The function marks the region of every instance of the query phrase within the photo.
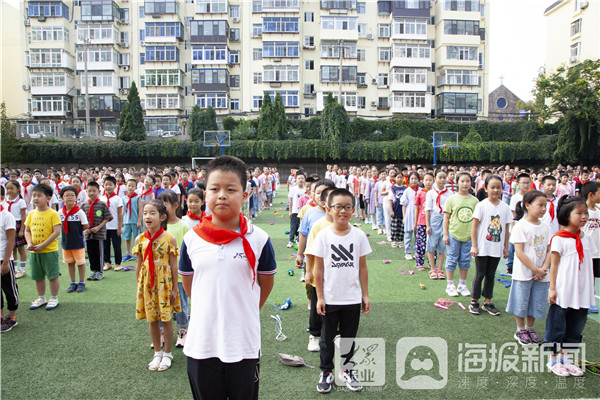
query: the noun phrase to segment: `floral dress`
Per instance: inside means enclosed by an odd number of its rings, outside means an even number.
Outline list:
[[[179,252],[177,246],[171,245],[171,239],[174,237],[166,231],[161,238],[157,239],[153,242],[153,251],[155,270],[154,283],[154,287],[150,287],[150,281],[149,264],[148,260],[144,260],[138,277],[136,307],[136,319],[145,319],[151,322],[160,320],[164,322],[171,321],[174,312],[181,312],[180,299],[178,295],[174,304],[170,303],[170,294],[173,288],[173,281],[169,259],[171,254],[178,256]],[[149,240],[143,234],[138,237],[139,244],[132,249],[132,253],[143,259]]]

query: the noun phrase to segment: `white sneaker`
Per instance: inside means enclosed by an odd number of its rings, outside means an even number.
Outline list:
[[[176,343],[176,347],[182,348],[184,347],[187,333],[186,329],[180,329],[178,333],[178,337]]]
[[[50,299],[47,304],[45,308],[47,310],[52,310],[59,306],[59,302],[58,299]]]
[[[38,309],[39,308],[46,305],[48,301],[38,298],[32,302],[30,306],[30,310]]]
[[[406,255],[405,253],[405,259],[408,260],[413,260],[413,256],[411,254],[407,253]]]
[[[319,352],[320,348],[320,338],[310,335],[309,340],[308,346],[307,347],[308,351],[313,352]]]
[[[293,243],[292,242],[288,242],[287,246],[285,247],[289,248],[293,247]]]
[[[470,296],[471,292],[467,289],[466,285],[461,285],[459,284],[457,288],[458,293],[460,293],[460,295],[465,296],[465,297]]]
[[[15,278],[18,279],[19,279],[26,276],[26,272],[24,271],[18,271],[17,273],[16,271]]]
[[[447,286],[446,291],[447,294],[452,297],[457,297],[458,295],[458,293],[456,287],[453,285],[449,285],[451,286]]]

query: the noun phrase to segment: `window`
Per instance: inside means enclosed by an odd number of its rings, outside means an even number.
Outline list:
[[[479,25],[479,21],[459,20],[444,20],[444,33],[452,35],[480,35]]]
[[[570,50],[571,57],[575,57],[576,59],[579,55],[580,51],[580,42],[574,43],[576,44],[571,45],[571,52]]]
[[[262,5],[262,9],[271,9],[284,10],[289,11],[285,9],[299,9],[299,0],[262,0]]]
[[[228,63],[227,50],[227,46],[221,46],[205,45],[203,46],[192,46],[192,62],[197,61],[217,61],[221,63]]]
[[[365,109],[366,107],[366,97],[362,96],[358,96],[357,99],[357,105],[359,109]]]
[[[574,36],[580,33],[581,31],[581,19],[578,19],[571,23],[571,36]]]
[[[179,8],[177,0],[145,0],[144,4],[145,10],[145,14],[155,15],[166,14],[178,14]]]
[[[271,57],[275,58],[282,57],[297,58],[299,55],[299,42],[263,42],[263,57]]]
[[[71,102],[68,97],[58,96],[33,96],[31,100],[31,106],[32,112],[60,113],[63,114],[71,111]]]
[[[260,37],[262,34],[262,24],[258,23],[259,24],[253,24],[252,38],[253,37]]]
[[[89,87],[94,88],[112,88],[113,84],[113,72],[99,72],[96,71],[88,73],[88,83]],[[80,78],[82,90],[85,89],[85,74],[81,74]]]
[[[148,62],[161,61],[168,62],[179,61],[179,49],[175,46],[146,46],[145,51],[145,61]]]
[[[305,36],[304,39],[304,46],[307,47],[314,47],[314,37],[312,36]]]
[[[421,44],[407,43],[396,43],[393,48],[393,58],[415,58],[430,59],[431,49],[428,45]]]
[[[357,73],[357,83],[359,86],[363,86],[367,85],[366,80],[366,73]]]
[[[262,60],[263,51],[262,48],[254,48],[253,51],[253,61]]]
[[[458,46],[447,46],[447,59],[463,60],[467,60],[474,61],[478,59],[478,47]]]
[[[48,1],[44,2],[29,2],[27,5],[28,17],[61,17],[69,19],[69,10],[68,6],[61,2],[51,2]]]
[[[465,114],[476,115],[478,108],[478,99],[476,93],[442,93],[438,95],[437,106],[439,114]]]
[[[321,28],[331,30],[338,30],[353,31],[357,30],[357,17],[337,16],[322,16],[321,19]]]
[[[366,59],[366,50],[364,49],[358,49],[357,52],[357,60],[360,61],[365,61]]]
[[[263,81],[266,82],[299,82],[299,72],[297,66],[264,66]]]
[[[29,52],[29,66],[33,68],[61,68],[63,61],[66,61],[67,54],[64,50],[60,49],[31,49]]]
[[[320,54],[321,58],[340,58],[340,46],[337,41],[330,41],[323,40],[321,43],[321,49]],[[343,42],[343,58],[350,59],[357,58],[357,42]]]
[[[253,109],[259,109],[262,105],[262,96],[253,96]]]
[[[365,23],[360,23],[362,24],[358,24],[358,36],[361,37],[367,37],[367,24]]]
[[[377,1],[378,10],[378,14],[390,14],[391,12],[391,1]]]
[[[356,0],[321,0],[321,8],[326,9],[354,9],[357,7],[356,4]]]
[[[145,22],[145,37],[169,37],[182,38],[182,34],[183,30],[182,24],[177,22]]]
[[[234,50],[230,51],[229,59],[229,63],[232,64],[239,64],[239,51],[237,50]]]
[[[232,28],[231,30],[230,28],[229,39],[232,41],[240,41],[240,29],[238,28]]]
[[[394,20],[393,27],[393,35],[427,35],[427,19],[400,19],[398,20]]]
[[[227,8],[227,0],[196,0],[196,13],[225,13]]]
[[[395,108],[426,108],[426,94],[421,92],[415,92],[417,93],[409,92],[403,92],[399,93],[394,93],[392,97],[392,106]]]
[[[304,94],[313,94],[315,91],[314,84],[304,84]]]
[[[105,110],[108,111],[121,111],[121,102],[119,98],[115,96],[111,95],[90,95],[89,98],[90,110],[95,111]],[[77,102],[77,107],[79,111],[85,110],[85,96],[77,96],[76,100]]]
[[[192,41],[203,42],[205,37],[209,37],[211,39],[215,36],[220,36],[225,37],[227,34],[227,21],[223,20],[191,20],[190,33]]]
[[[86,39],[95,40],[100,40],[114,42],[119,37],[117,29],[113,25],[105,24],[107,25],[95,24],[78,24],[77,27],[77,32],[78,40]]]
[[[253,83],[256,84],[262,84],[263,81],[262,76],[262,72],[254,72],[253,75]]]
[[[230,109],[233,110],[239,110],[240,108],[240,100],[238,99],[231,99],[230,102]]]
[[[389,38],[390,36],[390,25],[388,24],[379,24],[378,27],[378,37],[381,38]]]
[[[304,69],[307,70],[314,70],[314,60],[305,60],[304,63]]]
[[[229,17],[232,18],[240,18],[240,10],[239,5],[230,5],[229,8]]]
[[[210,69],[192,69],[191,74],[191,82],[193,86],[204,84],[214,85],[216,84],[223,85],[227,85],[229,76],[227,69]]]
[[[305,108],[304,115],[307,119],[308,118],[314,115],[314,108],[306,107]]]
[[[396,68],[392,71],[393,73],[393,82],[397,83],[416,84],[425,84],[427,80],[427,69],[403,68]]]
[[[101,62],[108,63],[117,63],[118,59],[117,54],[119,54],[110,47],[105,47],[93,48],[89,47],[88,50],[88,62],[93,63]],[[77,62],[84,62],[84,50],[81,48],[77,50]]]
[[[118,56],[118,65],[130,65],[130,54],[128,53],[119,53]]]
[[[145,6],[139,6],[139,16],[140,20],[141,18],[145,18],[144,7]]]
[[[152,136],[160,136],[164,134],[170,133],[178,135],[182,134],[181,129],[181,125],[177,122],[177,118],[149,118],[144,120],[146,128],[147,135]]]
[[[314,22],[314,13],[312,12],[305,12],[304,15],[304,22]]]
[[[298,107],[299,103],[299,91],[266,91],[263,93],[268,93],[271,98],[271,101],[274,103],[276,94],[279,93],[281,96],[283,103],[285,107]]]
[[[40,41],[62,41],[69,42],[69,31],[65,28],[61,27],[43,26],[32,26],[29,35],[29,39],[31,42]]]
[[[380,73],[378,76],[378,87],[387,87],[388,85],[388,74],[386,73]]]
[[[505,98],[501,97],[497,99],[496,104],[498,108],[503,109],[507,106],[507,102]]]
[[[438,77],[438,81],[439,85],[457,85],[478,86],[479,82],[478,71],[474,70],[449,69],[442,71],[442,75]]]
[[[81,21],[112,21],[120,18],[120,12],[118,7],[111,1],[92,1],[86,0],[81,2]]]
[[[321,66],[321,82],[326,83],[338,83],[340,79],[339,72],[339,66]],[[353,83],[357,81],[357,66],[342,66],[342,82]]]
[[[389,47],[381,47],[379,48],[378,49],[378,60],[381,62],[389,62],[390,60],[390,55],[391,51]]]
[[[388,103],[389,99],[386,97],[379,97],[378,100],[378,108],[381,109],[389,109],[389,107]]]
[[[360,14],[366,14],[366,2],[357,2],[357,13]]]
[[[479,0],[444,0],[444,9],[451,11],[475,11],[475,12],[480,10],[480,4]]]
[[[145,84],[147,87],[154,86],[176,86],[180,87],[183,86],[183,72],[177,69],[159,69],[155,70],[145,70]]]
[[[263,20],[263,28],[262,26],[263,33],[299,33],[299,27],[298,18],[284,17],[264,17]]]
[[[206,108],[210,106],[215,109],[228,109],[228,98],[226,93],[205,93],[201,94],[196,94],[196,104],[201,108]]]
[[[31,87],[62,87],[66,86],[67,79],[72,80],[72,77],[68,76],[66,72],[32,72],[30,82]]]
[[[230,87],[240,87],[240,75],[230,75]]]

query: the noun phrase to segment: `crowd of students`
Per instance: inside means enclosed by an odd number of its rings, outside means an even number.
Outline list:
[[[275,251],[267,234],[250,222],[263,210],[269,209],[280,185],[276,168],[250,169],[236,157],[223,156],[209,162],[206,169],[169,169],[101,168],[36,171],[5,170],[0,180],[2,207],[0,214],[0,257],[2,261],[2,333],[17,325],[18,291],[16,280],[25,276],[27,261],[38,295],[29,308],[52,310],[59,306],[59,235],[63,262],[67,264],[71,281],[67,293],[85,293],[86,251],[90,270],[88,281],[102,280],[107,270],[126,271],[133,269],[123,263],[136,260],[137,289],[136,318],[147,319],[154,355],[147,369],[162,371],[170,369],[172,358],[173,317],[179,330],[176,345],[184,348],[191,388],[195,398],[232,397],[257,398],[260,345],[260,311],[272,288],[276,270]],[[294,168],[287,181],[290,227],[288,247],[297,246],[296,266],[304,270],[302,277],[310,300],[308,351],[320,351],[319,393],[331,391],[335,335],[348,339],[356,337],[361,313],[370,312],[366,256],[372,251],[365,233],[358,228],[361,220],[386,238],[391,248],[402,248],[407,260],[412,260],[433,279],[445,279],[447,295],[469,297],[471,314],[501,314],[492,303],[496,269],[503,256],[513,280],[506,311],[516,316],[515,340],[526,347],[543,343],[534,330],[534,320],[546,318],[545,342],[556,344],[548,367],[559,376],[580,376],[584,372],[564,354],[569,346],[580,342],[588,311],[595,312],[594,277],[600,275],[600,170],[557,166],[557,170],[534,171],[507,166],[490,169],[446,166],[435,170],[417,166],[353,166],[347,169],[329,165],[322,178]],[[353,346],[341,350],[347,355],[339,373],[348,388],[354,391],[363,389],[353,369]],[[473,257],[476,270],[470,291],[466,284]],[[120,240],[125,240],[126,256],[122,257]],[[46,279],[50,288],[50,300],[46,299]],[[188,313],[189,296],[194,312]],[[458,286],[453,278],[458,266]],[[8,307],[4,315],[4,296]]]

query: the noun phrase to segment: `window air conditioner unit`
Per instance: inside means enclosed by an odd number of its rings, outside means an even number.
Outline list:
[[[28,84],[24,84],[23,86],[22,84],[22,88],[24,91],[28,91],[30,88],[30,86]]]
[[[576,63],[577,61],[577,56],[571,56],[570,58],[570,62],[572,63]]]
[[[374,38],[372,34],[369,34],[365,37],[369,40],[373,40]]]
[[[26,27],[27,26],[30,26],[30,21],[29,19],[25,19],[24,23]]]
[[[233,17],[232,20],[234,23],[238,23],[240,22],[240,18],[238,17]]]
[[[376,107],[377,106],[377,102],[373,101],[372,100],[371,105],[372,107]]]
[[[39,16],[38,19],[38,21],[43,22],[47,19],[46,18],[45,16]]]
[[[128,89],[126,88],[121,88],[120,90],[120,94],[124,95],[128,94]]]
[[[145,46],[145,41],[143,40],[139,42],[141,43],[140,44],[143,46]]]
[[[588,7],[589,3],[589,0],[579,0],[579,7],[580,9],[584,9]]]
[[[377,84],[377,79],[373,78],[375,79],[372,79],[372,84]]]
[[[129,65],[124,65],[126,66],[123,66],[124,71],[129,71],[130,67]]]
[[[127,42],[122,42],[121,41],[120,46],[124,48],[128,48],[129,46]]]

